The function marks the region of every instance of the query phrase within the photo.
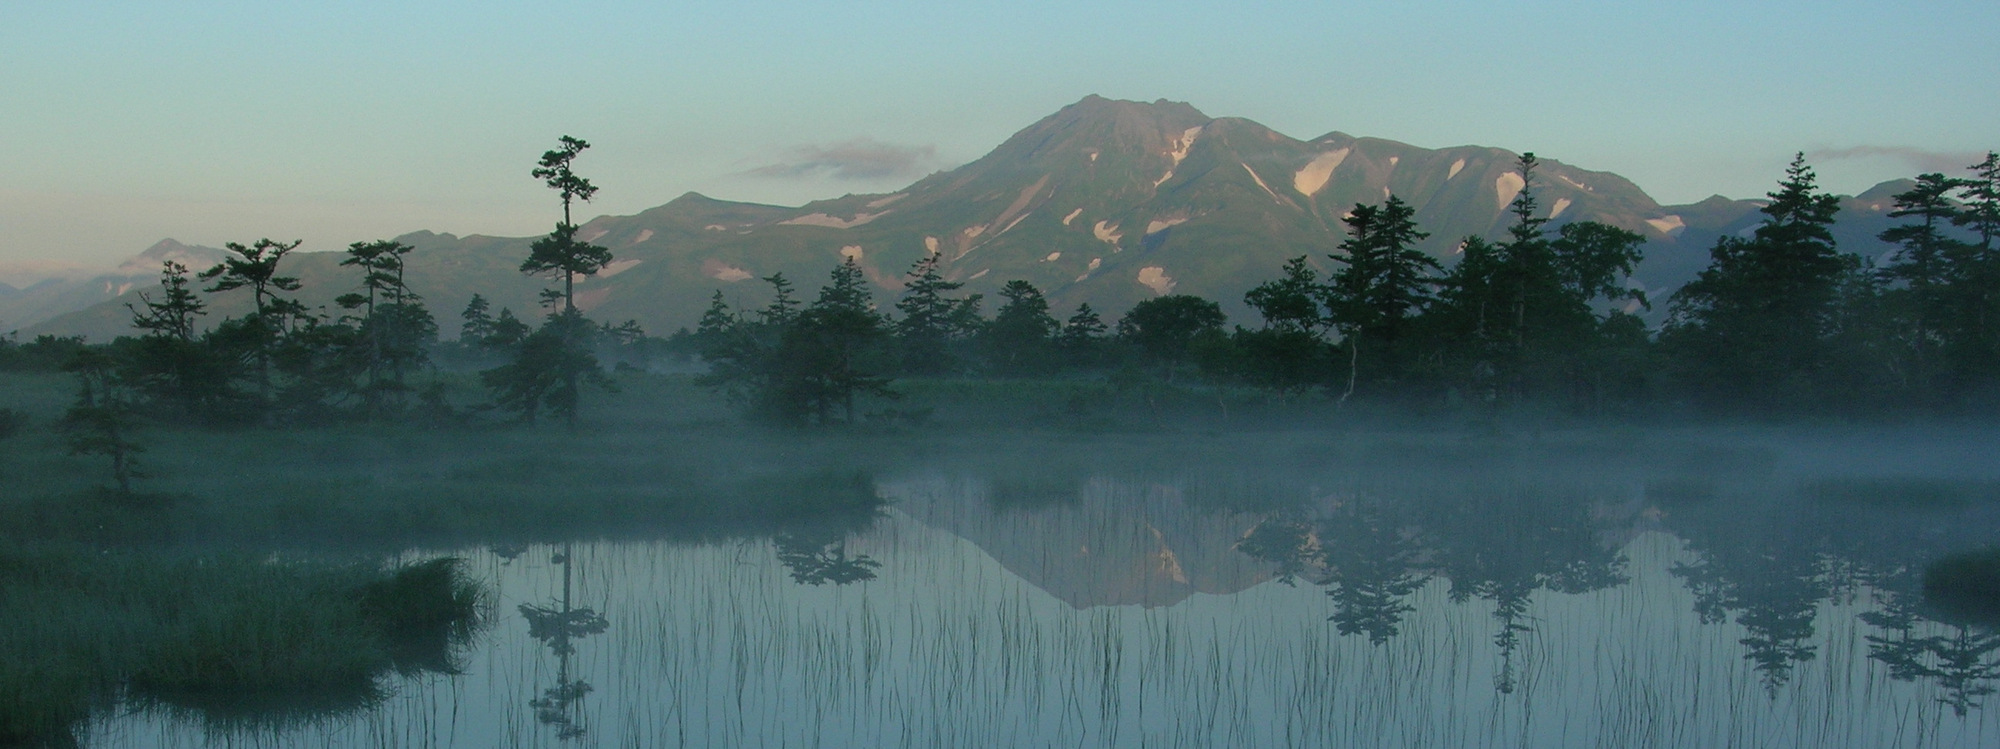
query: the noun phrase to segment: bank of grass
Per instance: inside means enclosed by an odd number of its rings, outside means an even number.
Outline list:
[[[1948,619],[1977,623],[1989,626],[2000,626],[2000,547],[1991,547],[1983,550],[1946,555],[1927,565],[1921,577],[1925,600]]]
[[[487,606],[480,588],[464,574],[457,559],[443,558],[400,567],[261,559],[240,555],[180,555],[121,552],[64,542],[0,548],[0,745],[65,744],[93,710],[122,699],[220,718],[255,714],[263,721],[283,722],[367,704],[378,698],[378,678],[389,671],[453,670],[454,651],[477,629]]]

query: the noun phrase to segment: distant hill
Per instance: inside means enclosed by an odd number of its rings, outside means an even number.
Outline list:
[[[1341,219],[1356,203],[1376,203],[1392,192],[1416,207],[1427,251],[1447,261],[1465,236],[1499,237],[1507,224],[1506,206],[1522,187],[1515,153],[1476,145],[1434,149],[1335,132],[1301,141],[1241,118],[1212,118],[1184,103],[1116,101],[1090,96],[1028,126],[977,161],[926,177],[895,193],[845,196],[794,208],[714,200],[693,192],[633,216],[602,216],[585,223],[580,236],[611,248],[617,259],[606,271],[578,286],[579,304],[599,320],[636,319],[655,334],[693,325],[716,288],[739,307],[761,306],[767,294],[759,278],[782,272],[809,298],[844,255],[857,256],[887,307],[911,263],[931,251],[942,254],[947,275],[990,299],[1007,280],[1026,279],[1045,291],[1062,316],[1085,300],[1112,319],[1136,301],[1166,293],[1192,293],[1220,301],[1238,324],[1255,324],[1240,299],[1247,289],[1275,275],[1286,258],[1308,254],[1322,271],[1333,269],[1326,256],[1345,236]],[[1593,219],[1639,232],[1648,239],[1647,260],[1635,280],[1660,300],[1703,267],[1716,236],[1744,232],[1758,221],[1757,202],[1717,197],[1683,206],[1661,206],[1628,179],[1544,158],[1535,187],[1542,209],[1558,223]],[[450,337],[459,311],[474,292],[529,316],[544,282],[516,272],[532,239],[416,233],[398,238],[418,248],[410,261],[410,284],[426,297]],[[100,297],[28,330],[106,338],[127,330],[126,295],[145,286],[145,278],[91,286]],[[1886,225],[1887,198],[1899,183],[1887,183],[1844,202],[1838,235],[1844,249],[1874,255],[1887,248],[1872,238]],[[300,252],[282,270],[305,280],[307,303],[323,307],[358,281],[333,252]],[[240,313],[247,300],[217,300],[217,314]],[[24,318],[1,305],[0,320]]]
[[[0,324],[5,330],[22,329],[35,333],[86,334],[94,339],[105,340],[123,332],[90,326],[75,330],[36,324],[103,306],[106,311],[84,316],[81,321],[102,317],[115,318],[108,310],[125,311],[124,304],[134,292],[147,290],[157,286],[162,263],[169,260],[178,261],[195,270],[204,269],[220,261],[224,253],[220,249],[185,245],[172,239],[164,239],[105,273],[82,278],[52,278],[22,289],[0,294]],[[129,314],[122,319],[129,322]]]

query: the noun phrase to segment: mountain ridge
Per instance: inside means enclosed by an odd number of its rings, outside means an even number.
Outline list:
[[[1091,95],[1018,131],[976,161],[925,176],[896,192],[843,195],[792,207],[723,200],[692,192],[633,215],[600,215],[582,224],[579,237],[609,247],[617,259],[603,272],[578,284],[579,305],[599,320],[635,319],[655,334],[693,325],[716,289],[737,309],[761,306],[767,291],[756,279],[782,272],[809,295],[831,267],[850,255],[859,261],[886,308],[910,264],[935,251],[945,275],[990,298],[1007,280],[1024,279],[1043,289],[1060,314],[1086,301],[1111,318],[1139,300],[1167,293],[1192,293],[1220,301],[1238,324],[1255,324],[1240,299],[1249,288],[1276,275],[1285,259],[1304,254],[1323,272],[1334,268],[1326,256],[1346,237],[1341,219],[1357,203],[1376,203],[1392,192],[1416,208],[1420,226],[1431,235],[1419,248],[1447,261],[1465,236],[1499,237],[1510,219],[1505,208],[1522,185],[1514,152],[1480,145],[1432,149],[1336,131],[1301,141],[1244,118],[1209,116],[1187,103],[1119,101]],[[1540,211],[1557,223],[1593,219],[1638,232],[1647,239],[1647,257],[1634,282],[1661,298],[1700,269],[1715,238],[1754,226],[1756,202],[1715,198],[1682,206],[1662,206],[1624,177],[1544,158],[1536,174]],[[522,277],[516,269],[533,239],[417,232],[398,238],[418,248],[411,256],[410,283],[449,322],[475,291],[526,316],[547,281]],[[298,252],[283,270],[306,281],[306,303],[322,307],[358,282],[338,266],[339,252]],[[29,332],[110,337],[126,330],[124,302],[114,296],[34,325]],[[1840,239],[1870,254],[1880,253],[1873,235],[1888,226],[1878,188],[1846,200]],[[221,297],[211,311],[234,315],[240,302]]]

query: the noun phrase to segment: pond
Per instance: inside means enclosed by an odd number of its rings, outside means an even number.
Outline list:
[[[1302,469],[1311,460],[1228,466],[1194,464],[1112,471],[1047,460],[987,469],[947,465],[883,472],[875,485],[890,507],[865,529],[794,526],[771,534],[712,541],[617,541],[410,551],[409,558],[458,555],[491,587],[492,619],[447,672],[397,677],[365,708],[264,722],[185,711],[125,709],[93,721],[85,743],[105,747],[282,746],[1439,746],[1990,746],[2000,743],[2000,715],[1989,704],[2000,681],[2000,634],[1988,623],[1953,618],[1924,603],[1918,579],[1927,560],[2000,541],[2000,504],[1987,465],[1941,472],[1877,454],[1868,461],[1805,460],[1753,450],[1692,449],[1668,456],[1565,457],[1451,448],[1419,465],[1352,453],[1332,468]]]

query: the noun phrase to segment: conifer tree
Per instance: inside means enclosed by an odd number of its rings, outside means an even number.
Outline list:
[[[611,262],[610,250],[576,239],[578,228],[571,219],[573,201],[589,202],[598,189],[586,179],[575,174],[571,168],[572,161],[590,145],[586,142],[566,135],[560,138],[560,148],[546,152],[531,174],[558,192],[562,200],[563,217],[552,233],[532,244],[530,257],[521,265],[521,272],[530,274],[551,273],[563,279],[562,311],[574,310],[574,283],[577,276],[594,274]]]
[[[550,273],[564,280],[561,291],[547,290],[543,295],[552,311],[541,329],[524,339],[514,363],[493,372],[487,383],[507,402],[521,408],[531,424],[534,404],[546,404],[565,418],[567,425],[573,430],[581,398],[581,386],[585,378],[608,387],[609,383],[590,348],[596,329],[576,307],[574,287],[577,275],[594,275],[612,261],[610,250],[577,239],[578,226],[573,223],[572,203],[591,200],[598,188],[572,170],[571,163],[590,144],[566,135],[560,138],[560,148],[546,152],[531,173],[560,195],[564,215],[551,234],[536,241],[520,271],[529,274]],[[536,367],[555,367],[558,371],[554,389],[544,392],[539,387],[551,374]],[[550,345],[563,348],[560,352],[545,351]]]
[[[255,313],[226,327],[221,332],[225,340],[237,341],[250,348],[256,367],[258,404],[267,406],[271,403],[273,358],[279,345],[291,329],[294,321],[303,316],[306,308],[297,301],[280,296],[278,292],[295,292],[301,287],[298,278],[277,275],[277,267],[284,257],[303,243],[299,240],[285,243],[263,238],[248,247],[238,243],[226,243],[225,248],[236,255],[198,275],[201,280],[215,282],[205,291],[215,293],[244,288],[251,289]]]
[[[1819,190],[1814,173],[1798,154],[1761,212],[1766,216],[1750,238],[1722,237],[1711,250],[1711,265],[1674,295],[1662,339],[1671,349],[1687,384],[1705,396],[1744,405],[1795,409],[1810,403],[1825,378],[1843,276],[1860,266],[1856,258],[1838,253],[1830,229],[1839,207],[1837,198]]]
[[[1097,364],[1101,348],[1109,328],[1098,314],[1088,303],[1079,303],[1077,311],[1064,323],[1056,338],[1056,345],[1071,367],[1085,367]]]
[[[459,338],[462,345],[476,345],[490,337],[494,331],[494,321],[490,313],[490,302],[481,295],[475,293],[461,314],[462,323]]]
[[[939,268],[942,255],[932,252],[917,261],[908,273],[903,296],[895,305],[902,317],[894,322],[894,329],[902,351],[902,370],[915,374],[940,375],[956,372],[960,367],[950,349],[953,343],[976,328],[978,322],[977,309],[980,298],[977,294],[965,299],[950,298],[949,294],[963,287],[964,283],[945,280]]]
[[[1344,266],[1334,274],[1323,293],[1329,321],[1341,332],[1349,361],[1346,392],[1340,397],[1344,401],[1354,392],[1359,376],[1361,353],[1366,348],[1381,373],[1393,378],[1400,366],[1402,340],[1411,322],[1433,299],[1434,274],[1442,269],[1436,261],[1413,246],[1430,235],[1417,229],[1413,207],[1391,194],[1380,207],[1357,204],[1346,220],[1350,235],[1339,247],[1345,254],[1329,256]]]
[[[994,319],[981,330],[980,339],[990,370],[1002,376],[1021,376],[1039,374],[1046,371],[1049,366],[1053,340],[1061,326],[1050,313],[1048,303],[1041,291],[1027,281],[1016,279],[1008,282],[999,293],[1005,302],[996,312]]]
[[[1879,270],[1883,279],[1896,287],[1887,292],[1887,302],[1900,327],[1908,333],[1901,352],[1907,357],[1905,387],[1918,395],[1929,393],[1939,384],[1933,381],[1939,364],[1939,349],[1949,347],[1951,310],[1948,293],[1961,270],[1960,263],[1969,253],[1961,251],[1959,242],[1945,234],[1945,228],[1958,213],[1950,194],[1964,186],[1964,182],[1935,173],[1920,175],[1913,189],[1893,196],[1895,208],[1887,214],[1891,218],[1911,218],[1915,220],[1880,232],[1880,240],[1901,246],[1899,252]]]

